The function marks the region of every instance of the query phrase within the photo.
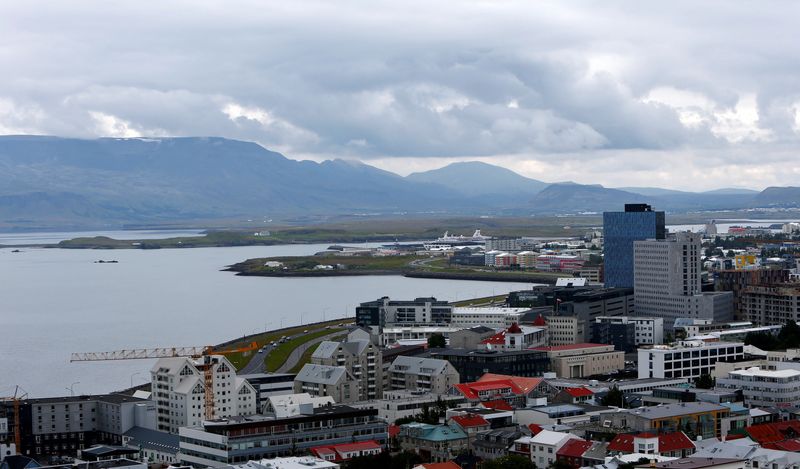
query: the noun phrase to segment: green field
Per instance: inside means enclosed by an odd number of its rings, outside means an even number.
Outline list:
[[[268,372],[275,372],[280,366],[284,364],[292,352],[301,345],[320,337],[336,332],[345,331],[339,327],[334,329],[321,329],[307,333],[278,345],[270,351],[265,360],[266,368]]]

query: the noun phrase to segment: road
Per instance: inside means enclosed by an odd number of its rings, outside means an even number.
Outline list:
[[[314,339],[308,342],[302,344],[291,352],[284,364],[279,367],[276,373],[285,373],[292,369],[298,362],[301,358],[304,352],[314,345],[326,340],[334,339],[334,337],[347,335],[348,331],[337,331]]]

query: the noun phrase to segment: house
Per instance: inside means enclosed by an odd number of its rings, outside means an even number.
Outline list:
[[[498,350],[507,351],[522,350],[534,347],[542,346],[547,344],[547,329],[543,327],[521,326],[516,323],[512,323],[509,327],[481,341],[481,343],[487,350]]]
[[[450,418],[448,423],[449,423],[462,429],[469,437],[472,442],[478,432],[489,430],[491,427],[490,422],[480,415],[471,413],[468,413],[464,415],[456,415]]]
[[[591,390],[585,387],[569,387],[571,388],[566,388],[558,392],[553,399],[553,403],[560,403],[569,404],[584,403],[593,398],[594,394]]]
[[[323,460],[339,463],[350,459],[356,457],[378,455],[383,451],[383,446],[374,440],[368,440],[368,441],[330,445],[322,445],[311,448],[310,451],[313,455]]]
[[[555,462],[557,452],[569,441],[573,439],[583,440],[582,439],[569,433],[559,432],[547,430],[542,430],[532,436],[525,437],[515,440],[512,452],[518,454],[528,456],[537,467],[546,467],[551,465]]]
[[[759,444],[762,448],[790,451],[795,452],[800,451],[800,421],[796,420],[789,421],[769,423],[749,426],[745,428],[746,435]]]
[[[522,432],[516,428],[501,428],[493,430],[484,431],[477,433],[475,439],[472,443],[472,447],[474,454],[484,460],[493,460],[505,456],[509,454],[508,448],[513,445],[514,441],[522,437]]]
[[[464,396],[467,401],[475,405],[487,402],[503,401],[513,408],[524,407],[529,400],[540,395],[546,386],[541,378],[529,378],[486,373],[475,382],[457,384],[451,388],[450,393]]]
[[[469,445],[468,435],[458,427],[449,425],[436,425],[414,422],[407,424],[401,425],[398,437],[401,448],[405,451],[411,451],[416,453],[426,460],[433,462],[444,462],[453,459],[462,451],[467,449]]]
[[[657,454],[662,456],[675,457],[686,457],[694,453],[696,447],[691,440],[682,432],[675,432],[671,433],[662,433],[657,435],[652,433],[641,433],[636,435],[626,434],[618,434],[609,444],[607,449],[610,454],[629,454],[633,453],[650,454]]]
[[[569,464],[572,468],[576,469],[585,466],[583,454],[591,448],[594,442],[590,441],[575,439],[573,439],[566,442],[556,453],[556,460]]]

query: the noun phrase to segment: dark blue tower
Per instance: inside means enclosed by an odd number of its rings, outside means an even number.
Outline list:
[[[654,212],[649,204],[625,204],[625,212],[603,212],[604,235],[604,282],[606,287],[623,287],[632,288],[634,284],[633,242],[637,240],[656,239],[665,239],[666,234],[665,223],[665,212]]]

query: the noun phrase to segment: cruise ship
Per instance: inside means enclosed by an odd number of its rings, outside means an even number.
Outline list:
[[[474,232],[472,236],[454,235],[450,235],[446,231],[443,236],[433,241],[423,243],[425,249],[429,251],[433,251],[450,250],[456,247],[463,246],[480,246],[485,245],[486,241],[492,237],[484,236],[482,235],[479,229]]]

